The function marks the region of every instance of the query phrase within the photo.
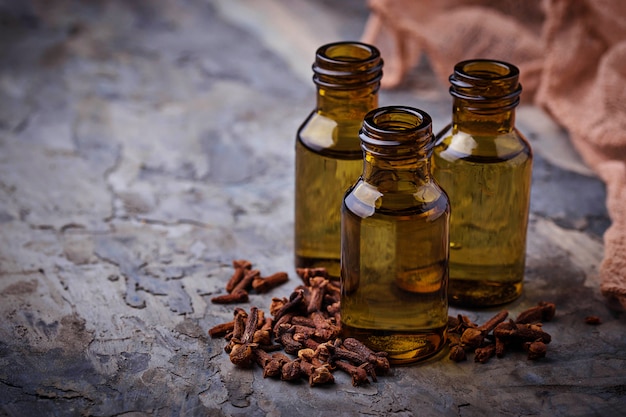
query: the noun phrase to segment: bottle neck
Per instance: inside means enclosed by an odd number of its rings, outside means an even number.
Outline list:
[[[454,98],[453,105],[452,128],[453,133],[462,132],[475,136],[495,136],[510,133],[515,129],[515,108],[492,109],[489,111],[481,111],[476,109],[472,104],[460,99]]]
[[[420,110],[409,107],[397,106],[379,108],[366,114],[360,134],[362,148],[364,152],[364,166],[362,177],[364,181],[377,187],[382,191],[395,191],[413,189],[418,185],[430,181],[430,157],[434,143],[432,133],[432,121],[428,114]]]
[[[405,158],[396,159],[396,158],[391,159],[386,155],[376,155],[366,150],[364,153],[364,161],[362,179],[366,182],[372,185],[383,188],[388,191],[404,188],[403,184],[407,185],[407,188],[411,188],[418,184],[426,183],[431,181],[430,166],[430,160],[427,156],[414,154]]]
[[[318,87],[317,92],[317,111],[320,115],[328,117],[340,123],[349,122],[356,122],[359,126],[367,113],[378,106],[378,85],[371,85],[358,89],[346,90]]]
[[[519,83],[519,69],[513,65],[502,61],[478,59],[463,61],[455,65],[454,72],[449,78],[451,84],[450,93],[453,98],[453,114],[452,127],[453,133],[462,132],[475,136],[495,136],[510,133],[515,127],[515,109],[519,103],[519,99],[522,89]]]
[[[356,125],[356,131],[351,133],[358,134],[358,127],[367,113],[378,106],[378,92],[382,75],[383,60],[378,49],[374,46],[358,42],[338,42],[321,46],[316,53],[316,57],[313,67],[313,80],[317,87],[317,113],[336,122],[341,130],[344,125],[352,126]]]

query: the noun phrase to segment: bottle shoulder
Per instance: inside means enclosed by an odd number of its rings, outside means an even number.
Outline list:
[[[360,145],[360,140],[358,134],[360,127],[360,123],[354,122],[352,123],[340,122],[313,110],[301,125],[297,132],[297,142],[312,151],[317,153],[328,154],[329,156],[344,157],[350,159],[362,157],[362,151]]]
[[[447,194],[434,180],[418,183],[399,189],[395,189],[390,191],[367,182],[361,177],[346,193],[344,199],[344,207],[354,214],[362,218],[370,217],[376,214],[385,215],[408,215],[425,214],[430,217],[437,218],[445,212],[449,212],[449,202]]]
[[[496,135],[481,135],[471,134],[461,131],[453,132],[449,125],[437,135],[433,153],[433,157],[451,161],[460,159],[477,162],[488,163],[495,163],[515,160],[521,163],[532,159],[532,149],[528,141],[520,131],[514,129],[509,132]]]

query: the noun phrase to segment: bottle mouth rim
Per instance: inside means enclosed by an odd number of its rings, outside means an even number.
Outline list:
[[[468,80],[490,82],[519,78],[519,68],[513,64],[503,61],[491,59],[473,59],[461,61],[454,66],[454,75],[460,75]]]
[[[473,59],[459,62],[455,65],[454,70],[449,79],[451,85],[449,91],[453,97],[472,103],[472,111],[479,112],[511,109],[519,105],[519,97],[522,91],[522,86],[519,82],[520,73],[518,67],[508,62],[491,59]]]
[[[379,59],[381,56],[380,52],[376,46],[357,41],[340,41],[326,44],[318,48],[316,52],[316,59],[318,58],[328,63],[338,65],[343,65],[347,64],[352,65],[359,62],[367,62]],[[349,55],[345,55],[345,51],[350,51]]]
[[[424,111],[410,106],[387,106],[375,109],[369,112],[365,115],[360,133],[360,138],[364,146],[368,145],[388,147],[395,147],[406,146],[410,147],[421,146],[429,147],[435,142],[432,133],[432,119],[430,115]],[[397,135],[401,135],[400,139]]]
[[[383,62],[380,51],[375,46],[357,41],[342,41],[327,44],[317,48],[315,60],[312,66],[313,72],[313,80],[316,85],[327,87],[349,89],[358,88],[364,85],[369,85],[379,83],[382,77]]]

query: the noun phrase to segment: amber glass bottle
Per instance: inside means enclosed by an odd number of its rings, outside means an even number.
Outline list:
[[[452,304],[470,307],[486,307],[507,303],[517,298],[522,292],[525,263],[526,236],[531,184],[532,154],[530,146],[524,137],[515,129],[515,111],[521,91],[518,69],[509,63],[491,60],[471,60],[458,63],[450,77],[450,92],[453,97],[453,122],[438,135],[432,158],[433,175],[449,195],[452,211],[450,226],[450,274],[449,299]]]
[[[409,364],[433,355],[443,347],[446,336],[448,313],[447,289],[449,244],[449,203],[446,194],[431,177],[429,160],[434,142],[430,116],[421,110],[396,106],[377,109],[366,115],[360,135],[364,157],[362,174],[344,197],[341,216],[341,321],[344,337],[355,337],[375,351],[387,351],[391,364]]]
[[[362,167],[362,154],[358,133],[365,114],[378,106],[378,95],[383,63],[379,51],[373,46],[356,42],[340,42],[324,45],[318,49],[313,67],[313,80],[317,87],[317,105],[299,129],[296,138],[295,183],[295,264],[297,268],[312,267],[325,267],[332,276],[339,277],[340,239],[340,207],[345,192],[360,174]]]

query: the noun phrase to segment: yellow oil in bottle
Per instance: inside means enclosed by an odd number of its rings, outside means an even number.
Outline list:
[[[460,133],[444,136],[437,144],[432,158],[434,174],[438,182],[448,193],[452,210],[450,222],[450,273],[449,296],[451,303],[473,307],[491,306],[509,302],[521,295],[524,276],[527,221],[530,195],[532,162],[530,148],[513,132],[496,137],[483,138]]]
[[[340,243],[340,210],[343,197],[346,191],[361,174],[363,153],[360,146],[359,129],[366,113],[377,107],[379,89],[383,63],[379,51],[373,46],[356,42],[339,42],[325,45],[318,49],[313,67],[313,80],[317,87],[317,105],[298,130],[295,149],[295,204],[294,247],[296,268],[325,267],[331,276],[339,277]]]
[[[365,120],[361,135],[365,155],[363,174],[343,199],[341,225],[341,278],[342,282],[341,309],[342,332],[344,337],[355,337],[374,350],[387,352],[390,362],[395,365],[412,363],[429,357],[441,350],[445,343],[448,315],[447,285],[448,281],[449,225],[450,208],[446,194],[430,176],[428,155],[433,143],[429,116],[415,109],[400,107],[390,107],[371,112]]]
[[[361,340],[373,350],[388,352],[390,362],[394,364],[412,363],[419,359],[424,359],[438,352],[445,343],[448,312],[446,293],[448,267],[445,247],[434,247],[430,242],[441,241],[444,246],[448,240],[440,238],[448,234],[447,200],[435,201],[425,212],[423,207],[410,212],[386,214],[384,208],[368,218],[362,218],[347,210],[344,227],[347,240],[361,243],[358,249],[360,256],[345,256],[348,263],[342,266],[343,291],[341,304],[342,330],[344,337],[354,337]],[[366,260],[366,265],[349,263],[358,259]],[[429,216],[435,221],[428,221]]]
[[[449,301],[453,304],[468,307],[488,307],[511,302],[522,294],[524,276],[527,224],[529,208],[532,164],[532,151],[528,142],[515,127],[515,109],[519,103],[522,88],[519,82],[519,69],[513,65],[502,61],[478,59],[458,62],[450,79],[450,93],[453,98],[452,123],[437,135],[437,140],[432,155],[432,172],[437,181],[449,196],[451,206],[450,235]]]
[[[360,174],[362,169],[362,152],[359,145],[354,145],[358,140],[358,136],[354,134],[351,141],[336,141],[340,143],[352,143],[352,149],[335,150],[327,148],[321,148],[315,151],[302,143],[311,143],[312,139],[326,136],[309,132],[300,132],[296,145],[296,163],[298,167],[298,173],[296,177],[295,196],[298,206],[295,215],[295,245],[296,249],[295,260],[297,267],[304,268],[325,267],[331,276],[339,277],[340,249],[340,209],[344,194]],[[304,140],[300,135],[308,135]],[[308,126],[315,125],[312,121]]]

